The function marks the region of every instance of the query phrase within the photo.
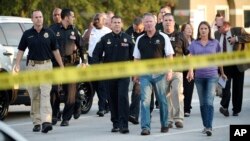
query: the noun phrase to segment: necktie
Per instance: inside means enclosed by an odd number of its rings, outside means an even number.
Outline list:
[[[226,41],[226,34],[224,34],[223,45],[223,52],[227,52]]]

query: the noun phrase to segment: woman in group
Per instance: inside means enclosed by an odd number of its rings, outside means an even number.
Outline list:
[[[192,107],[191,105],[193,92],[194,86],[194,80],[189,81],[185,78],[187,77],[183,77],[183,87],[184,103],[184,115],[185,117],[189,117],[191,112]],[[193,28],[191,24],[190,23],[186,23],[182,25],[181,30],[181,31],[188,41],[189,43],[189,46],[194,39],[193,36]],[[187,76],[188,71],[186,70],[183,71],[183,76]]]
[[[211,136],[212,134],[212,126],[214,111],[213,100],[214,102],[214,94],[217,82],[218,82],[218,66],[210,66],[212,67],[200,68],[195,70],[195,76],[193,72],[194,71],[189,71],[187,77],[189,81],[193,79],[193,77],[196,85],[197,91],[199,97],[200,107],[201,116],[204,128],[205,129],[201,132],[208,135],[206,136]],[[192,42],[189,47],[190,53],[193,56],[198,55],[202,55],[219,53],[221,52],[221,48],[218,41],[214,39],[211,38],[211,29],[209,23],[205,21],[203,21],[198,25],[198,30],[197,39],[193,41]],[[226,79],[224,72],[222,67],[219,67],[222,78]]]

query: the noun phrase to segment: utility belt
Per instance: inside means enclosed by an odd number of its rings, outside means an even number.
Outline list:
[[[44,64],[51,62],[51,60],[49,59],[47,60],[40,61],[36,60],[28,60],[29,64],[32,64],[30,65],[35,66],[37,64],[41,64],[39,65]]]
[[[66,64],[78,64],[80,60],[78,59],[80,59],[78,55],[75,53],[71,55],[64,56],[62,59],[65,65]]]

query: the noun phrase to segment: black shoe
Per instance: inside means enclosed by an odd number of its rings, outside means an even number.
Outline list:
[[[110,110],[109,109],[105,109],[105,113],[104,111],[105,115],[107,112],[108,114]]]
[[[118,131],[123,134],[129,133],[129,129],[127,128],[122,128]]]
[[[169,127],[161,127],[161,132],[163,133],[167,133],[169,131]]]
[[[204,132],[208,135],[206,136],[212,136],[212,129],[206,129],[206,132]]]
[[[41,128],[41,126],[39,125],[34,125],[33,130],[33,132],[40,132]]]
[[[99,110],[96,114],[100,116],[101,117],[103,117],[105,113],[105,111],[103,110]]]
[[[229,111],[226,109],[222,107],[221,106],[219,110],[220,112],[221,113],[226,117],[230,116],[229,115]]]
[[[134,124],[139,124],[139,122],[137,118],[131,115],[130,115],[128,119],[128,121]]]
[[[60,125],[61,126],[69,126],[69,121],[67,120],[63,120]]]
[[[57,117],[57,121],[61,121],[61,112],[58,112]]]
[[[117,127],[113,127],[111,130],[111,132],[119,132],[119,128]]]
[[[150,135],[150,131],[147,129],[143,129],[141,133],[141,135]]]
[[[159,105],[158,101],[155,101],[155,105],[156,109],[159,109]]]
[[[52,130],[53,128],[52,129],[52,124],[48,122],[44,122],[42,125],[42,133],[47,133],[47,132]]]
[[[176,123],[175,121],[175,126],[178,128],[183,128],[183,123],[178,121]]]
[[[78,119],[81,115],[81,109],[79,107],[74,113],[74,117],[73,115],[74,119]]]
[[[173,128],[173,123],[172,122],[168,124],[168,128]]]
[[[184,115],[184,117],[189,117],[190,115],[190,113],[189,112],[185,112]]]
[[[58,118],[57,117],[53,117],[52,120],[52,125],[56,125],[58,120]]]
[[[240,116],[238,115],[240,114],[233,112],[232,116]]]

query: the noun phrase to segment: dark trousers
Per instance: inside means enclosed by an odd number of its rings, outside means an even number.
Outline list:
[[[50,94],[50,99],[52,110],[52,118],[60,118],[60,96],[63,91],[62,90],[62,86],[59,84],[54,84],[56,85],[52,85],[52,88]],[[53,57],[52,61],[53,65],[53,69],[54,68],[60,67],[59,66],[55,59]]]
[[[62,91],[60,87],[60,85],[52,85],[51,94],[50,92],[51,97],[50,102],[51,100],[52,113],[52,117],[54,118],[58,118],[60,114],[60,94]]]
[[[129,109],[130,107],[130,112],[129,112],[131,116],[134,116],[137,120],[139,116],[140,106],[140,84],[136,83],[134,83],[131,96],[131,103]]]
[[[154,98],[155,100],[154,96],[155,98],[154,93],[152,89],[151,99],[150,104],[150,112],[151,114],[154,108],[154,103],[157,107],[158,105],[158,103],[157,98],[155,101]]]
[[[99,100],[98,103],[99,111],[104,110],[108,110],[109,108],[109,99],[108,101],[109,93],[107,91],[107,84],[105,83],[108,83],[104,80],[105,81],[96,81],[92,82],[93,87],[95,92],[97,93],[98,99]],[[92,57],[88,56],[88,62],[89,64],[93,64],[93,60]]]
[[[109,101],[108,103],[109,99],[108,101],[109,93],[107,91],[107,81],[103,80],[105,81],[96,81],[92,82],[94,90],[96,91],[98,98],[98,105],[99,111],[106,110],[110,109],[109,108]]]
[[[74,112],[76,112],[80,107],[80,103],[79,96],[76,90],[76,85],[78,84],[74,83],[69,83],[71,84],[63,84],[64,96],[64,104],[65,104],[62,115],[62,119],[65,120],[70,120]]]
[[[120,78],[122,79],[117,79],[109,80],[108,83],[108,90],[110,93],[110,104],[111,116],[111,120],[113,124],[113,127],[124,128],[128,128],[128,124],[129,106],[128,90],[130,79],[128,78]]]
[[[194,80],[193,80],[189,82],[186,77],[188,72],[189,71],[183,71],[183,86],[184,102],[184,113],[190,113],[192,108],[191,104],[192,100],[193,91],[194,87]]]
[[[239,113],[241,112],[243,95],[244,77],[244,72],[240,72],[237,68],[237,66],[233,65],[235,66],[230,66],[224,67],[224,72],[226,75],[228,79],[226,83],[226,87],[223,89],[222,94],[222,98],[220,103],[224,109],[225,108],[228,109],[230,101],[231,95],[231,90],[230,92],[231,86],[231,82],[232,84],[232,103],[233,109],[232,109],[234,113]]]

